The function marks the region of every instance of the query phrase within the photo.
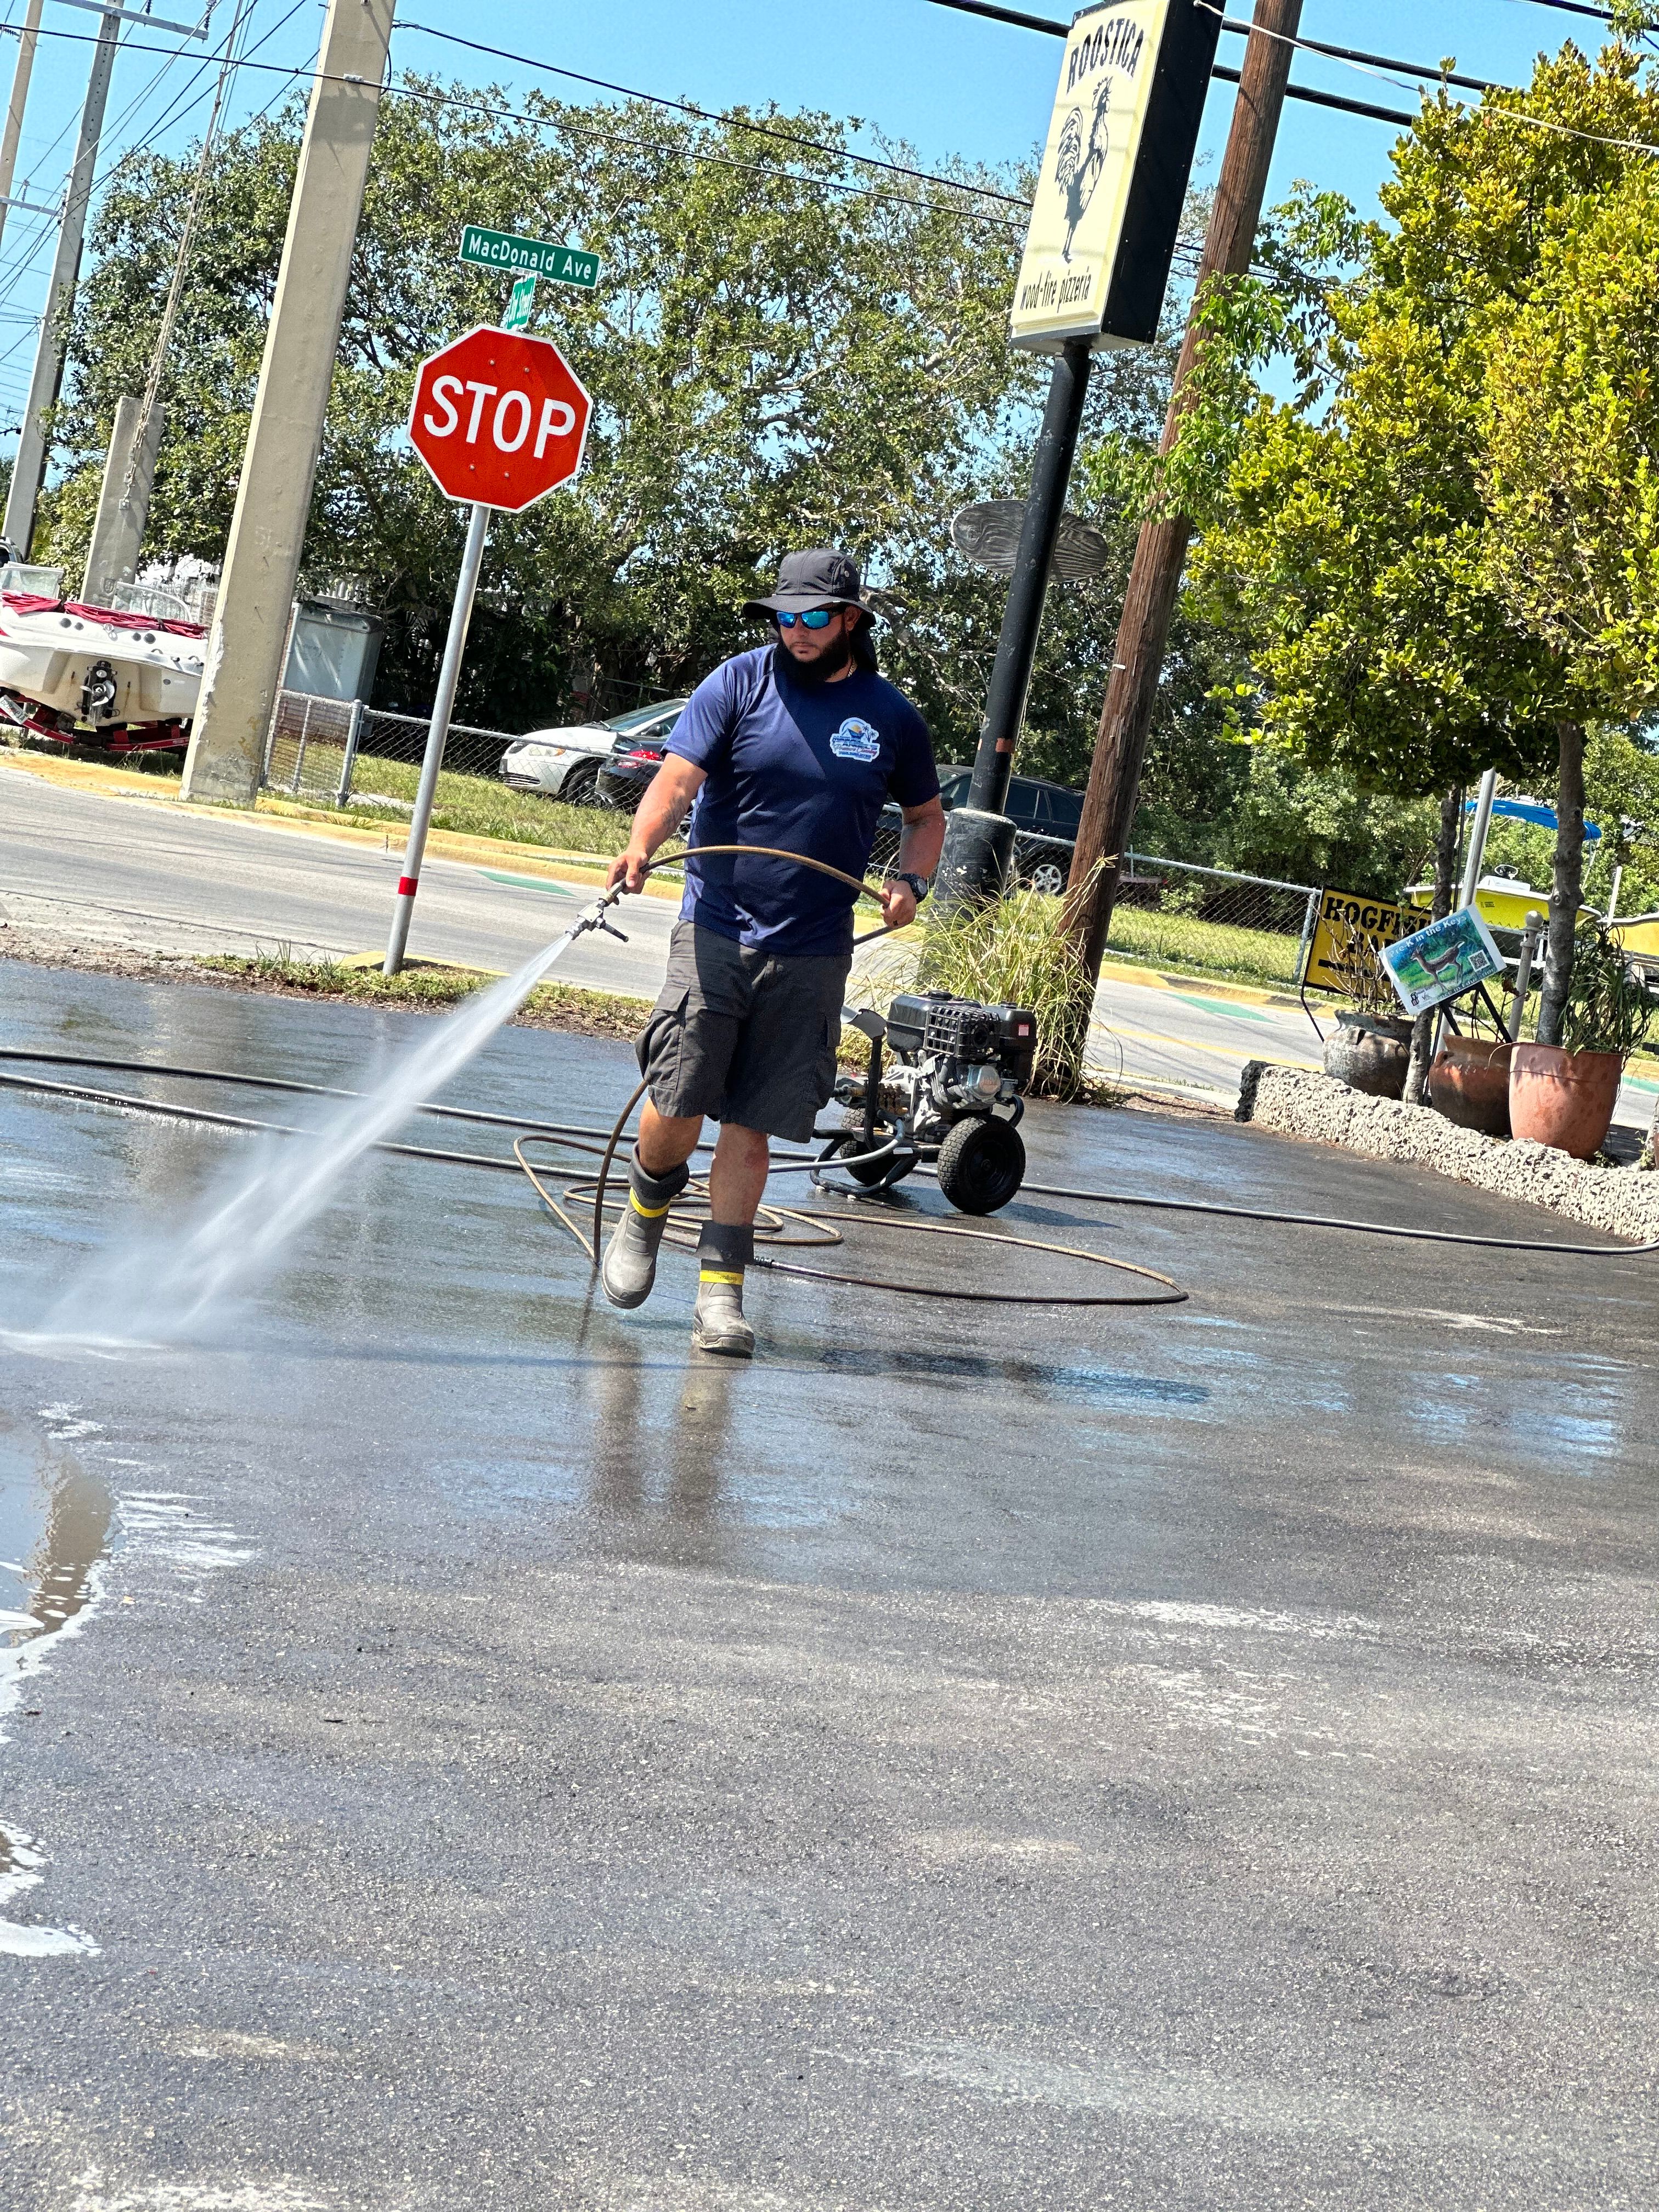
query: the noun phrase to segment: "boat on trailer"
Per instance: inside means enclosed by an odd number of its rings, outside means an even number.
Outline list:
[[[25,589],[6,588],[15,572],[0,572],[0,718],[40,738],[67,745],[92,744],[114,751],[181,750],[186,745],[204,672],[207,631],[201,623],[137,610],[109,608]]]

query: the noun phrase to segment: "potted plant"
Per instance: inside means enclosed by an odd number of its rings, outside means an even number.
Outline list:
[[[1322,1042],[1324,1072],[1363,1093],[1398,1100],[1403,1096],[1410,1054],[1412,1022],[1402,1015],[1394,986],[1374,939],[1337,918],[1331,921],[1333,947],[1327,963],[1350,1005],[1336,1015],[1337,1030]]]
[[[1512,1043],[1499,1030],[1487,1035],[1472,1008],[1465,1018],[1470,1025],[1462,1032],[1444,1029],[1429,1075],[1430,1103],[1454,1124],[1493,1137],[1507,1137],[1511,1133],[1510,1091]]]
[[[1560,1043],[1517,1042],[1510,1054],[1510,1105],[1513,1135],[1530,1138],[1583,1159],[1592,1157],[1607,1137],[1626,1061],[1650,1030],[1659,1003],[1601,921],[1583,922],[1575,934],[1572,974],[1561,1015]]]

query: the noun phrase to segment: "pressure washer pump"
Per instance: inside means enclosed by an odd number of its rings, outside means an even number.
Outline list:
[[[819,1164],[839,1164],[867,1191],[890,1190],[927,1155],[935,1155],[939,1188],[959,1212],[983,1215],[997,1212],[1018,1194],[1025,1171],[1025,1150],[1018,1132],[1036,1047],[1036,1018],[1030,1009],[957,999],[942,991],[896,996],[884,1021],[871,1009],[843,1009],[843,1020],[870,1040],[868,1074],[842,1075],[834,1094],[849,1113],[846,1133],[832,1139]]]

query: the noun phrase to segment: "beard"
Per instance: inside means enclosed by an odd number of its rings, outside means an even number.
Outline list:
[[[844,672],[854,656],[852,640],[844,633],[811,662],[798,659],[780,640],[776,649],[781,666],[791,680],[805,688],[817,688]]]

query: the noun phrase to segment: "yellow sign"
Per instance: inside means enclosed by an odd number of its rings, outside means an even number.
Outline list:
[[[1430,918],[1427,912],[1412,906],[1330,889],[1322,890],[1316,921],[1309,940],[1301,981],[1303,987],[1349,994],[1351,966],[1356,953],[1369,946],[1375,950],[1396,942],[1425,927]]]
[[[1069,34],[1015,293],[1011,333],[1014,345],[1054,351],[1066,338],[1089,336],[1108,348],[1140,341],[1102,332],[1166,29],[1173,8],[1184,15],[1191,0],[1114,0],[1078,15]],[[1168,266],[1167,252],[1157,287],[1160,301]],[[1192,152],[1180,166],[1182,187]]]

